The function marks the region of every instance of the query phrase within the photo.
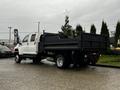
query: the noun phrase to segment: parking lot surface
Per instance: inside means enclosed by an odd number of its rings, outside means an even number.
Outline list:
[[[17,64],[15,63],[13,58],[9,58],[5,59],[0,59],[0,90],[120,90],[120,69],[110,68],[99,67],[91,66],[84,68],[70,68],[65,70],[61,70],[57,68],[56,67],[53,63],[48,62],[44,61],[41,64],[37,65],[32,64],[32,61],[24,61],[20,64]]]

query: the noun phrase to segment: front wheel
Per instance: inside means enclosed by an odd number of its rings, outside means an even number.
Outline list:
[[[17,53],[15,56],[15,62],[17,63],[21,63],[21,59],[19,55]]]
[[[64,56],[66,55],[64,55],[60,54],[62,55],[57,55],[56,58],[56,66],[61,69],[63,69],[69,67],[70,64],[68,59],[66,59],[68,58]],[[69,56],[68,55],[68,57],[69,57]]]

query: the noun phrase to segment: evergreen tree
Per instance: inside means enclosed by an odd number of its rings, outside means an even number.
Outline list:
[[[116,26],[115,39],[114,46],[117,47],[118,40],[120,37],[120,22],[118,21]]]
[[[109,37],[109,31],[107,25],[104,21],[102,21],[101,34],[101,35]]]
[[[107,40],[107,46],[109,49],[110,45],[109,34],[109,31],[107,25],[104,21],[102,21],[101,34],[102,36],[106,36]]]
[[[94,24],[92,25],[91,26],[90,33],[92,34],[96,34],[96,28]]]
[[[82,26],[81,25],[77,25],[76,28],[76,36],[79,36],[83,31]]]
[[[67,15],[65,18],[65,24],[61,26],[63,27],[61,27],[63,35],[67,37],[73,37],[73,30],[71,25],[69,25],[69,17]]]

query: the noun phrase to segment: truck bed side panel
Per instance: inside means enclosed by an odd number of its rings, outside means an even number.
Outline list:
[[[82,33],[79,37],[75,38],[62,38],[58,36],[60,35],[56,34],[47,34],[43,35],[43,36],[40,42],[41,44],[39,45],[40,47],[39,51],[40,50],[44,50],[42,49],[47,50],[76,50],[91,51],[101,51],[106,49],[106,37],[104,37],[100,35],[86,33]]]

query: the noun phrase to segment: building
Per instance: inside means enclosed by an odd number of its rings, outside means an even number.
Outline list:
[[[115,40],[115,38],[114,37],[110,37],[110,45],[113,46],[114,46]],[[120,47],[120,39],[118,39],[117,46]]]

